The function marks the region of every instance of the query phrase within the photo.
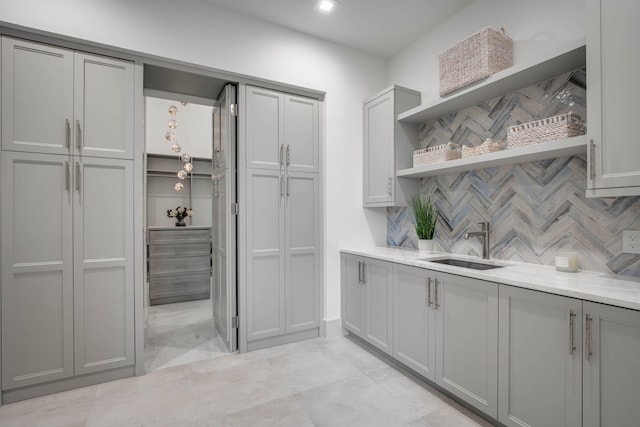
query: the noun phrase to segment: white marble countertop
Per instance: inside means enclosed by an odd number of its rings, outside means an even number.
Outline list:
[[[640,310],[640,278],[625,276],[617,276],[609,274],[589,271],[581,271],[574,273],[557,271],[554,266],[549,266],[511,261],[495,260],[483,260],[478,257],[439,252],[427,255],[416,250],[388,247],[371,247],[362,249],[344,248],[340,252],[373,258],[432,270],[509,285],[601,303],[638,310]],[[446,257],[450,257],[478,262],[491,263],[504,266],[500,268],[485,270],[475,270],[427,261]]]

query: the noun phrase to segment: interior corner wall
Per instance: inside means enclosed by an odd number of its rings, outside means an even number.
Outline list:
[[[485,27],[502,28],[514,40],[514,64],[530,61],[550,50],[554,49],[559,41],[575,40],[586,36],[586,2],[582,0],[475,0],[467,6],[415,41],[392,58],[389,64],[388,83],[398,84],[422,92],[422,102],[426,103],[439,98],[439,78],[438,55],[448,48]]]
[[[324,113],[325,129],[324,163],[326,172],[324,182],[325,232],[325,319],[334,319],[340,316],[340,271],[339,248],[346,246],[373,244],[375,235],[378,241],[386,241],[386,211],[368,212],[362,208],[362,101],[385,87],[388,63],[380,58],[214,7],[205,1],[184,0],[179,3],[167,0],[61,0],[54,2],[31,0],[0,0],[1,20],[6,23],[65,36],[255,77],[326,92]]]

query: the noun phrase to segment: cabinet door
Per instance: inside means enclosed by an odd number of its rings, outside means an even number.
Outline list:
[[[362,280],[362,259],[352,255],[341,254],[341,314],[343,327],[358,336],[364,339],[363,316],[364,286]]]
[[[583,373],[583,422],[585,427],[608,427],[638,425],[638,409],[640,402],[640,311],[618,308],[600,304],[584,302],[583,306],[584,316],[590,319],[585,326]]]
[[[81,162],[76,160],[74,164],[74,300],[75,374],[84,374],[134,364],[134,319],[133,244],[134,240],[133,225],[133,162],[124,160],[98,159],[85,159]]]
[[[250,86],[246,86],[246,95],[246,164],[246,168],[254,168],[278,170],[284,165],[285,148],[283,131],[284,127],[284,95],[277,92]]]
[[[431,271],[419,268],[394,264],[393,269],[393,356],[422,375],[431,380],[435,380],[435,363],[436,359],[435,342],[435,311],[433,305],[435,276]]]
[[[473,406],[492,417],[497,418],[497,368],[498,358],[497,354],[498,340],[498,284],[447,274],[438,273],[435,288],[437,350],[436,383]]]
[[[2,386],[5,390],[69,377],[73,375],[73,310],[72,195],[68,156],[63,156],[10,152],[4,152],[2,162]]]
[[[393,91],[389,91],[364,105],[364,144],[363,149],[364,155],[363,176],[364,191],[363,202],[365,206],[372,204],[382,206],[393,202],[393,191],[392,193],[394,174],[394,126],[395,120]]]
[[[365,304],[364,309],[365,339],[375,346],[387,353],[392,355],[392,264],[387,262],[370,259],[364,259],[363,282],[365,289]]]
[[[69,154],[73,116],[73,51],[2,37],[2,148],[8,150],[60,154]]]
[[[587,30],[588,106],[588,131],[590,142],[593,146],[589,151],[589,166],[588,195],[599,197],[640,195],[640,167],[637,156],[639,144],[637,129],[634,125],[640,113],[640,106],[635,100],[640,97],[640,85],[637,80],[636,70],[640,67],[640,54],[637,47],[637,40],[640,40],[640,28],[637,24],[640,13],[640,3],[627,0],[606,1],[601,0],[587,0]]]
[[[284,183],[279,171],[259,170],[247,170],[247,320],[247,340],[249,341],[281,335],[285,333],[284,245]]]
[[[134,83],[133,63],[90,55],[76,53],[74,78],[75,82],[74,97],[75,118],[73,125],[73,144],[76,153],[86,156],[129,159],[133,158]]]
[[[508,426],[581,426],[582,389],[581,336],[582,301],[574,299],[504,285],[500,285],[499,310],[499,421]]]
[[[319,148],[318,101],[314,99],[304,97],[285,95],[284,100],[284,119],[285,127],[284,131],[285,159],[286,166],[288,171],[312,172],[318,172],[319,162]]]
[[[288,173],[285,179],[286,229],[286,256],[285,260],[286,270],[286,334],[319,327],[320,317],[320,279],[321,267],[319,263],[319,218],[320,212],[318,175],[314,173]]]

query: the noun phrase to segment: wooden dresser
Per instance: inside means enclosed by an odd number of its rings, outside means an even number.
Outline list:
[[[210,298],[210,280],[212,271],[211,262],[211,227],[148,227],[148,269],[150,305],[163,304]]]

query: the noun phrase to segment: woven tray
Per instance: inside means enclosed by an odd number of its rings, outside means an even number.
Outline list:
[[[516,148],[543,142],[563,139],[574,136],[583,135],[585,132],[585,128],[580,116],[572,112],[559,115],[518,125],[509,127],[507,133],[508,148]]]
[[[413,156],[413,166],[415,167],[421,165],[457,159],[461,158],[461,153],[460,146],[451,142],[449,143],[427,148],[414,151]]]
[[[504,33],[504,29],[497,30],[487,27],[439,54],[440,96],[444,96],[485,78],[497,72],[513,65],[513,40]]]
[[[489,153],[498,151],[502,151],[504,145],[502,141],[493,141],[492,139],[488,139],[481,144],[477,146],[473,147],[462,146],[462,158],[476,156]]]

